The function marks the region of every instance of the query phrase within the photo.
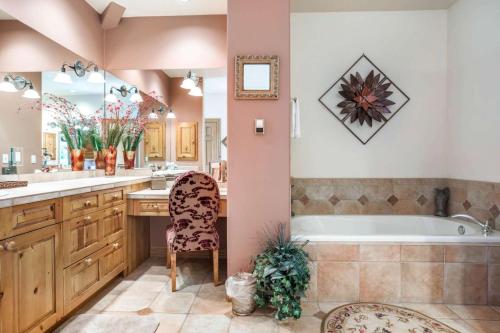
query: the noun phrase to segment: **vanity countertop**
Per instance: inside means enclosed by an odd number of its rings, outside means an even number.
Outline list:
[[[116,176],[112,177],[96,177],[47,182],[29,183],[27,187],[22,187],[4,190],[0,191],[0,208],[8,207],[67,196],[89,192],[102,190],[146,182],[151,180],[151,176]]]
[[[170,192],[170,188],[168,188],[164,190],[157,190],[147,189],[135,192],[128,193],[127,198],[130,199],[168,199]],[[227,188],[219,188],[221,199],[227,199]]]

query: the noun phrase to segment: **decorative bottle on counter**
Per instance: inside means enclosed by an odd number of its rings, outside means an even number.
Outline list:
[[[114,176],[116,171],[116,164],[117,152],[115,147],[110,145],[105,156],[105,175],[108,176]]]

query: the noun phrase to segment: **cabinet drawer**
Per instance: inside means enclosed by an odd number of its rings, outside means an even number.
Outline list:
[[[82,215],[87,214],[98,209],[99,207],[99,192],[92,192],[90,193],[84,194],[68,197],[63,198],[63,219],[65,220]]]
[[[125,266],[124,258],[124,254],[123,237],[115,242],[110,244],[104,248],[102,256],[99,261],[100,267],[100,276],[102,283],[106,283],[123,271]]]
[[[0,225],[0,239],[14,236],[54,224],[61,221],[61,207],[60,202],[57,198],[53,200],[44,201],[21,205],[5,208],[0,210],[0,219],[2,222]]]
[[[64,270],[64,314],[66,315],[72,310],[94,294],[101,287],[100,278],[100,271],[99,258],[100,254],[99,252],[89,256],[84,259],[65,269]]]
[[[95,212],[89,214],[74,218],[68,221],[64,221],[63,226],[63,254],[64,268],[87,256],[99,250],[102,246],[103,232],[101,219],[104,214],[101,212]]]
[[[169,205],[168,200],[134,200],[134,215],[139,216],[169,216]]]
[[[107,190],[101,193],[101,207],[109,207],[115,205],[123,204],[125,196],[123,187],[119,189]]]
[[[126,213],[126,205],[125,204],[111,208],[107,209],[103,212],[101,221],[102,237],[104,243],[108,244],[121,238],[124,236],[124,232]]]

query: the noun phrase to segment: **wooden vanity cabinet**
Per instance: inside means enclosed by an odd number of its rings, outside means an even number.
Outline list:
[[[62,268],[59,263],[61,262],[60,243],[61,225],[57,224],[18,236],[3,241],[0,256],[0,274],[1,278],[0,285],[0,332],[43,332],[55,324],[62,314]]]

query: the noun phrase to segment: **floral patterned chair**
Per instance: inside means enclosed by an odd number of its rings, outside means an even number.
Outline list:
[[[177,178],[177,179],[171,190],[169,198],[169,213],[173,225],[166,230],[167,248],[167,267],[171,267],[172,292],[176,291],[176,252],[202,251],[203,250],[212,251],[213,257],[213,270],[214,284],[218,285],[219,279],[218,262],[219,237],[214,225],[218,218],[220,198],[217,182],[209,176],[203,173],[191,171]]]

